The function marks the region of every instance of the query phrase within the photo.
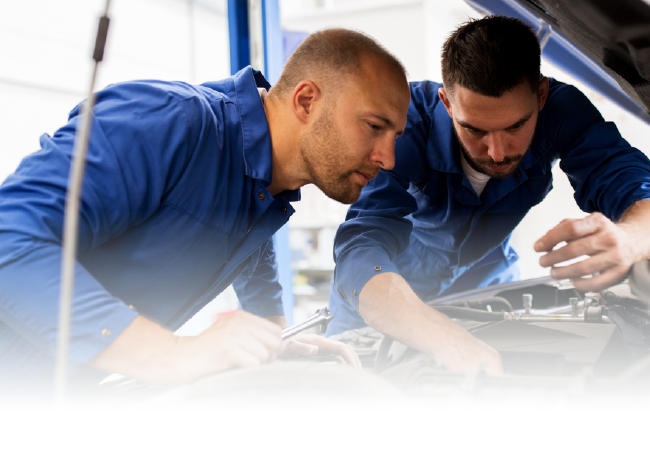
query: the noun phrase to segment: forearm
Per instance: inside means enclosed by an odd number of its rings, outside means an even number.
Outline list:
[[[280,327],[262,318],[243,311],[239,311],[218,321],[209,328],[197,336],[183,337],[174,336],[170,331],[140,315],[107,347],[89,362],[91,366],[107,372],[115,372],[147,382],[166,384],[186,383],[208,375],[238,367],[249,368],[274,360],[281,346]]]
[[[180,349],[183,340],[188,340],[193,338],[173,336],[173,332],[139,315],[112,343],[88,363],[91,366],[109,373],[118,373],[147,382],[160,383],[176,383],[186,381],[186,377],[182,372],[185,365],[182,360],[182,353]]]
[[[360,314],[369,325],[378,330],[417,350],[430,354],[438,353],[443,347],[458,340],[466,340],[472,336],[446,316],[433,309],[422,302],[404,279],[396,273],[385,273],[373,277],[362,289],[359,299],[359,306]]]
[[[277,324],[281,329],[287,328],[287,326],[286,319],[284,315],[271,315],[273,316],[269,316],[265,317],[265,318],[273,323]]]
[[[650,200],[642,200],[634,203],[626,209],[619,220],[618,225],[628,228],[633,234],[635,238],[636,261],[646,260],[650,259],[650,235],[647,231],[650,226]]]

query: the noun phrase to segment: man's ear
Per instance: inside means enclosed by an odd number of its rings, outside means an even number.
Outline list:
[[[539,86],[538,97],[539,107],[539,111],[541,111],[542,110],[544,106],[548,96],[549,86],[549,80],[547,77],[543,77],[540,81]]]
[[[450,103],[446,90],[443,88],[439,88],[438,92],[439,96],[439,97],[443,103],[450,117],[453,118],[452,111],[451,103]]]
[[[297,118],[304,123],[308,122],[313,115],[314,107],[322,98],[321,92],[317,85],[312,80],[302,80],[294,89],[291,99],[291,103],[292,109]]]

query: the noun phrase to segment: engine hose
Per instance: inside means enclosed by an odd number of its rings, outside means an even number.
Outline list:
[[[485,306],[490,305],[494,309],[499,307],[503,310],[508,312],[512,312],[514,310],[511,304],[507,299],[497,296],[489,297],[478,300],[466,301],[461,301],[445,303],[445,306],[462,306],[471,308],[476,309],[483,310]]]
[[[441,306],[435,305],[431,307],[451,318],[471,320],[482,322],[492,322],[503,321],[506,315],[502,312],[491,312],[455,306]]]
[[[650,300],[650,261],[641,261],[634,264],[631,271],[629,280],[632,292],[640,298],[647,301]]]
[[[388,354],[391,346],[394,341],[394,339],[387,335],[384,335],[380,343],[379,347],[377,351],[375,362],[375,369],[376,373],[381,373],[387,368],[388,364]]]

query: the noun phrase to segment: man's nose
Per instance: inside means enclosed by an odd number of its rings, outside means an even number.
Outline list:
[[[382,169],[387,170],[393,169],[395,165],[395,140],[389,136],[378,141],[371,155],[371,162]]]
[[[502,133],[494,132],[487,135],[488,154],[492,159],[494,161],[498,163],[499,162],[503,161],[506,156],[506,152],[507,144],[505,138]]]

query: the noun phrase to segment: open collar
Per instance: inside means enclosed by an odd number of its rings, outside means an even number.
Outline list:
[[[234,75],[235,90],[237,98],[237,103],[240,115],[243,140],[243,151],[246,175],[264,181],[267,186],[272,182],[272,149],[268,124],[263,104],[258,91],[258,87],[270,89],[270,85],[261,73],[248,65]]]
[[[247,176],[260,180],[265,187],[269,186],[272,181],[272,147],[268,123],[264,107],[257,88],[263,88],[269,90],[271,86],[260,71],[255,70],[250,65],[234,74],[234,83],[241,123],[243,142],[243,153],[245,164],[245,172]],[[298,190],[286,191],[284,193],[288,201],[300,201],[300,191]]]
[[[427,145],[427,150],[430,167],[434,170],[447,173],[452,173],[463,174],[460,158],[460,150],[456,136],[453,130],[453,122],[442,102],[439,101],[432,112],[431,123]]]

